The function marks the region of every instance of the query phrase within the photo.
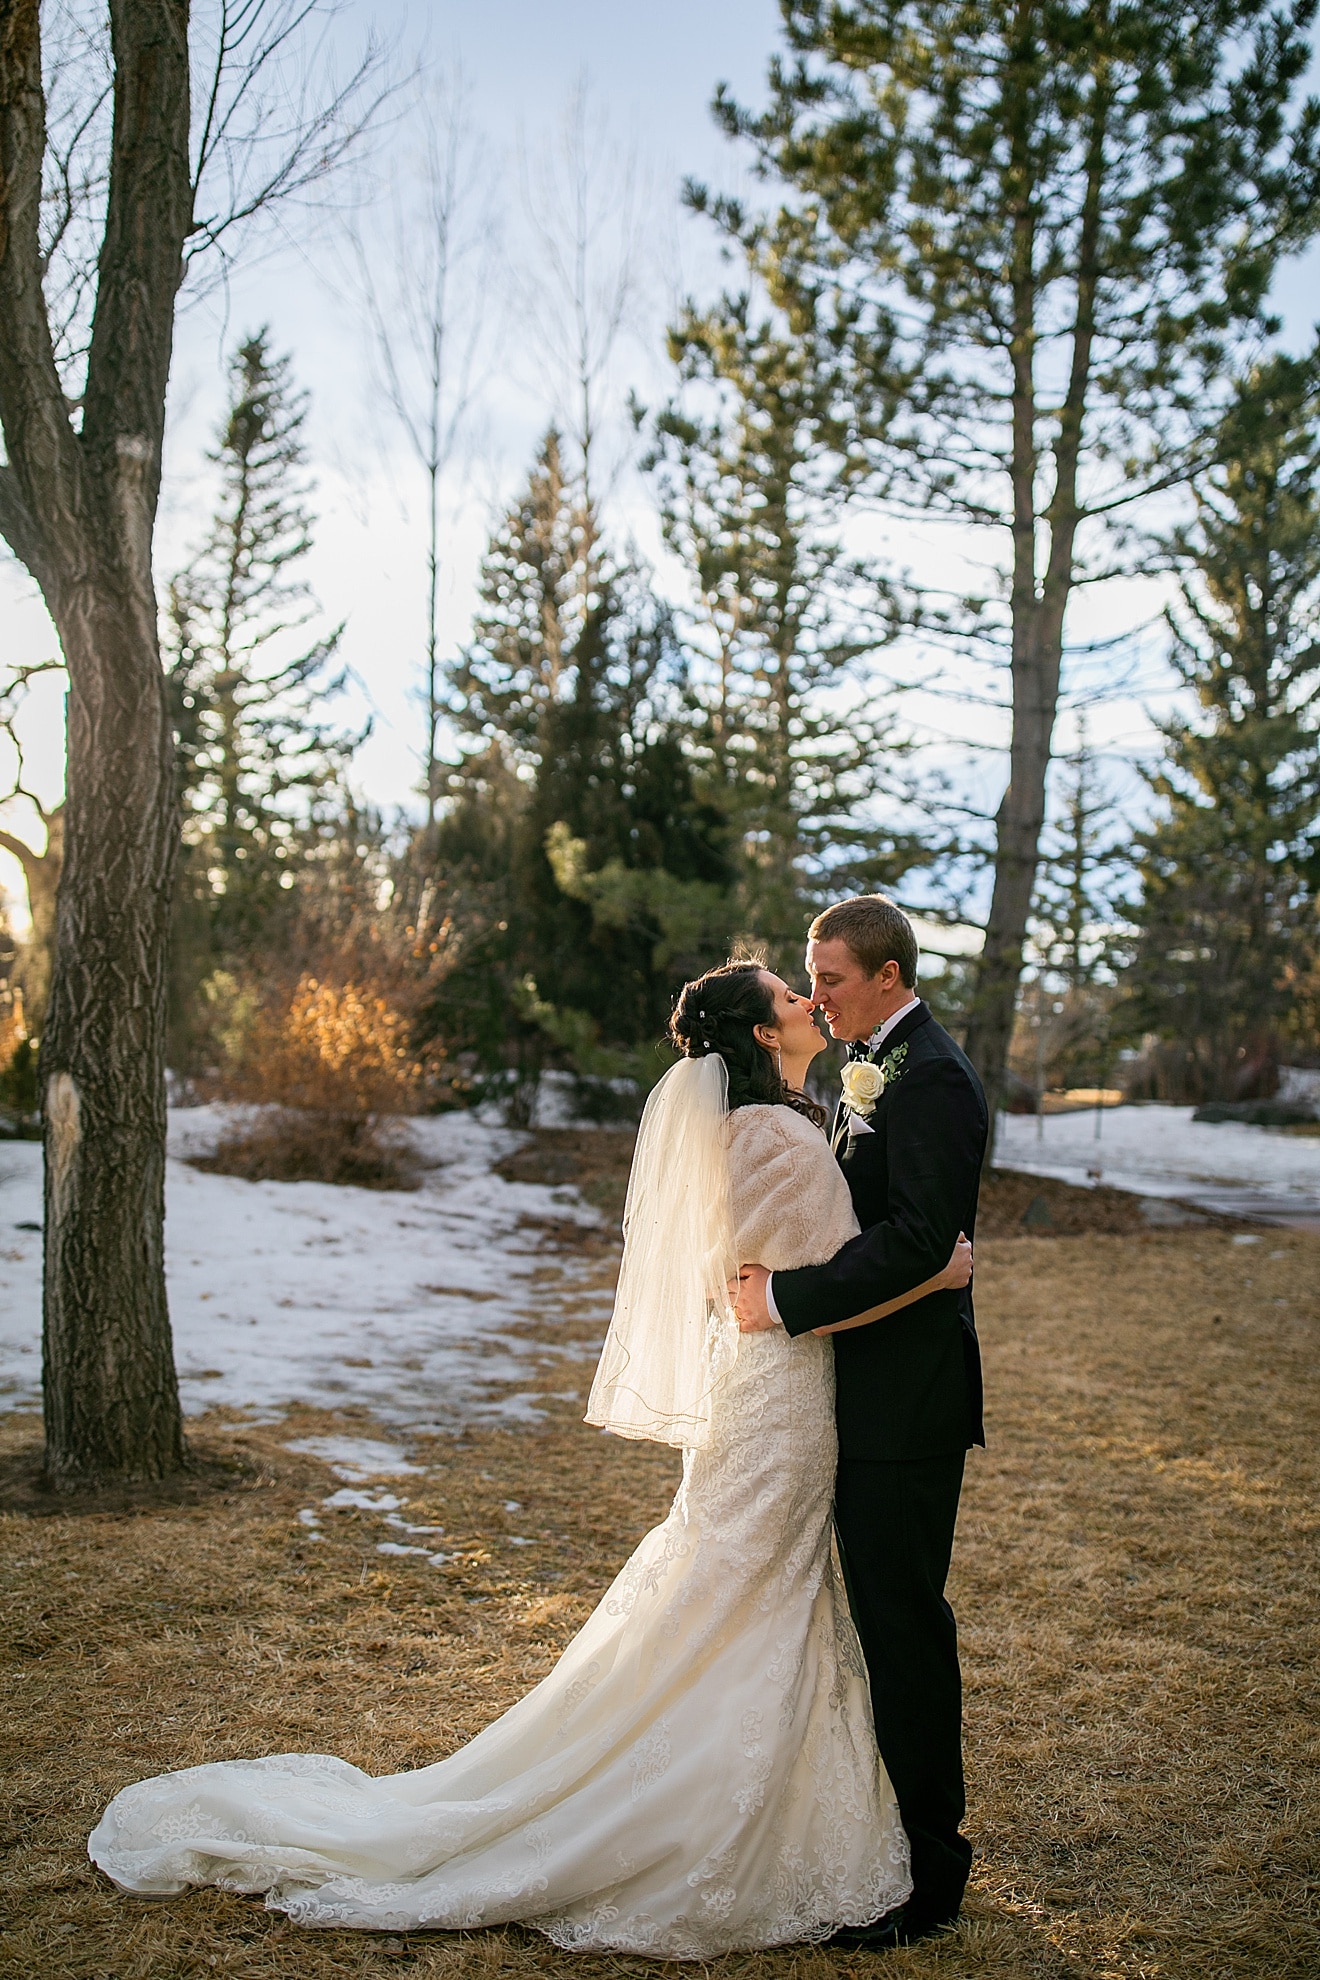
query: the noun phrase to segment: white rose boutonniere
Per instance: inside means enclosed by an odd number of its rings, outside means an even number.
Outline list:
[[[841,1079],[844,1099],[850,1111],[865,1120],[874,1112],[876,1102],[883,1092],[886,1084],[886,1072],[866,1058],[848,1062],[842,1070]]]

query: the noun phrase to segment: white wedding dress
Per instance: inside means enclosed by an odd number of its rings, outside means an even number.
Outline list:
[[[868,1923],[910,1893],[906,1839],[876,1746],[864,1667],[832,1550],[831,1503],[836,1451],[831,1343],[773,1332],[744,1336],[713,1393],[708,1447],[685,1451],[683,1480],[667,1519],[646,1536],[549,1677],[450,1758],[418,1770],[375,1779],[332,1755],[297,1754],[203,1765],[135,1784],[116,1796],[90,1840],[91,1857],[123,1889],[162,1897],[202,1883],[255,1894],[302,1925],[388,1931],[474,1928],[521,1920],[566,1949],[706,1960],[728,1951],[823,1939],[840,1925]],[[780,1268],[827,1259],[856,1229],[844,1180],[820,1132],[788,1108],[757,1105],[728,1116],[729,1169],[739,1256]]]

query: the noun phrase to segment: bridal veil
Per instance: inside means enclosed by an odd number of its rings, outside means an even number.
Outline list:
[[[624,1213],[624,1247],[615,1306],[588,1403],[585,1421],[623,1436],[697,1449],[709,1446],[714,1388],[737,1358],[739,1336],[727,1288],[737,1269],[729,1168],[727,1070],[719,1053],[681,1061],[665,1074],[648,1099],[641,1122]]]

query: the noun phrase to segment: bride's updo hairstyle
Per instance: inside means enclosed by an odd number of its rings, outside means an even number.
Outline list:
[[[728,1102],[730,1110],[754,1104],[784,1104],[822,1126],[824,1111],[802,1093],[784,1084],[775,1054],[756,1039],[753,1029],[759,1025],[774,1027],[776,1020],[773,994],[762,980],[762,964],[748,960],[728,963],[685,985],[678,997],[669,1027],[671,1041],[686,1057],[699,1058],[716,1052],[724,1059],[728,1076]]]

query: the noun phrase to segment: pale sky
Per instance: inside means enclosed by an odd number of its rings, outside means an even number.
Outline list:
[[[780,17],[772,0],[676,0],[646,8],[623,0],[428,0],[348,0],[335,29],[334,57],[344,68],[372,28],[394,44],[399,69],[421,54],[436,74],[463,74],[470,123],[483,157],[475,178],[498,218],[502,247],[481,278],[486,304],[479,349],[490,359],[469,426],[464,461],[448,479],[442,629],[450,649],[462,639],[472,611],[477,563],[499,505],[517,486],[560,394],[527,273],[537,257],[528,201],[537,202],[575,90],[585,86],[589,126],[606,174],[634,182],[634,294],[603,390],[608,440],[621,462],[607,502],[613,524],[659,555],[646,493],[625,461],[623,405],[629,386],[653,404],[667,385],[662,333],[677,295],[722,279],[709,227],[680,213],[678,187],[688,173],[730,190],[746,187],[745,163],[712,124],[708,103],[719,80],[747,100],[758,100]],[[223,356],[246,331],[269,322],[276,349],[292,352],[296,377],[313,395],[308,435],[320,522],[309,575],[329,621],[347,621],[343,652],[356,682],[342,709],[346,723],[371,710],[376,729],[356,764],[362,792],[388,809],[411,802],[422,726],[414,699],[424,642],[422,481],[376,390],[363,317],[347,296],[342,222],[325,214],[290,216],[284,241],[255,264],[238,269],[227,291],[184,309],[179,322],[156,564],[163,579],[182,562],[206,511],[205,452],[223,401]],[[1147,640],[1134,690],[1094,712],[1092,733],[1117,761],[1151,749],[1148,709],[1165,691],[1157,639]],[[53,632],[32,587],[12,563],[0,567],[0,634],[6,659],[33,662],[55,651]],[[1112,585],[1081,606],[1086,638],[1111,636],[1150,616],[1158,602],[1154,586]],[[59,788],[57,704],[34,697],[28,736],[33,775],[48,797]],[[900,562],[929,568],[947,549],[911,525],[872,524],[865,541]],[[1320,253],[1280,284],[1290,343],[1304,342],[1315,309]],[[416,147],[416,128],[402,98],[377,163]],[[981,710],[926,707],[916,716],[966,733],[985,728]],[[373,208],[360,223],[368,238],[383,238],[385,208]],[[0,854],[0,885],[15,893],[17,868]],[[21,807],[10,807],[5,823],[27,830]],[[677,590],[679,574],[662,568],[661,583]]]

